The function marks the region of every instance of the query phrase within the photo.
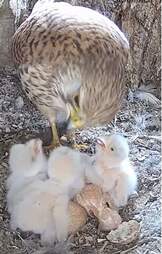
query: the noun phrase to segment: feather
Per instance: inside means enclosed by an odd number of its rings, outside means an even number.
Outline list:
[[[137,90],[134,95],[135,98],[137,98],[142,101],[146,101],[148,104],[152,104],[157,107],[159,107],[161,103],[161,102],[156,96],[149,92],[142,90]]]
[[[135,127],[139,130],[141,131],[145,129],[146,127],[146,116],[145,115],[137,114],[139,115],[135,115],[134,118],[136,123]]]
[[[83,188],[85,183],[84,182],[84,172],[80,159],[80,154],[79,152],[67,147],[59,147],[51,152],[49,157],[48,164],[48,174],[49,178],[53,179],[63,186],[67,191],[68,194],[69,192],[70,198],[71,198]]]

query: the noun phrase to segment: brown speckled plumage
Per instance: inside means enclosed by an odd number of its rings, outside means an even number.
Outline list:
[[[67,3],[55,3],[50,0],[39,0],[34,7],[32,13],[18,29],[13,38],[12,49],[14,60],[19,66],[20,75],[23,88],[30,99],[39,108],[42,113],[46,115],[50,122],[55,121],[56,112],[65,112],[64,118],[68,118],[69,114],[68,103],[75,94],[79,93],[79,103],[81,111],[81,115],[84,119],[86,125],[94,125],[106,123],[111,120],[119,109],[122,99],[124,91],[123,76],[129,52],[129,45],[124,35],[112,21],[97,12],[87,8],[73,6]]]

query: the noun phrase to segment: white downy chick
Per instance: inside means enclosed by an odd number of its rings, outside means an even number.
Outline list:
[[[84,180],[84,171],[83,166],[81,162],[81,157],[79,152],[67,147],[59,147],[51,152],[48,162],[48,175],[50,179],[52,179],[58,183],[68,196],[69,200],[73,198],[76,194],[80,192],[84,186],[85,181]],[[65,233],[63,232],[67,232],[67,218],[69,218],[69,213],[67,216],[67,208],[66,206],[66,211],[60,199],[57,199],[57,203],[55,206],[53,211],[54,213],[56,231],[56,235],[58,239],[63,239],[64,236],[65,238]],[[62,213],[60,213],[60,207],[62,207]],[[60,215],[63,214],[63,211],[65,215]]]
[[[127,204],[128,198],[130,195],[135,193],[137,185],[137,177],[135,172],[129,160],[129,147],[126,139],[122,135],[116,134],[111,135],[100,138],[97,139],[96,154],[93,158],[93,162],[91,168],[87,173],[89,181],[90,182],[97,184],[102,187],[104,192],[109,192],[114,202],[117,207],[123,206]]]
[[[66,189],[68,194],[70,198],[72,198],[83,188],[85,183],[84,178],[84,167],[81,158],[80,152],[74,150],[68,147],[60,147],[51,152],[51,153],[49,157],[48,164],[48,174],[49,178],[53,179],[60,184]]]
[[[8,188],[8,193],[7,198],[9,211],[11,216],[11,228],[14,229],[19,228],[24,231],[31,231],[41,235],[41,240],[44,242],[52,243],[56,240],[61,241],[67,239],[68,215],[67,209],[69,198],[64,189],[57,183],[53,180],[47,179],[45,171],[47,169],[46,160],[42,150],[42,142],[39,140],[32,140],[23,145],[21,144],[15,145],[11,148],[9,161],[11,173],[7,182]],[[60,231],[56,232],[55,222],[58,217],[58,213],[61,222],[60,226],[62,226]]]
[[[48,179],[40,182],[39,181],[39,185],[36,185],[35,189],[28,189],[25,194],[23,199],[16,203],[12,210],[11,215],[11,227],[14,231],[17,227],[24,231],[31,231],[34,233],[41,235],[41,241],[48,243],[53,243],[58,240],[59,241],[63,241],[66,239],[68,232],[68,215],[67,208],[69,199],[67,195],[62,192],[57,184],[55,184],[53,180]],[[62,226],[60,235],[57,233],[55,218],[55,213],[58,213],[61,222],[60,227]]]
[[[11,147],[9,154],[9,164],[10,174],[7,180],[7,184],[8,194],[7,193],[8,208],[10,213],[10,209],[12,209],[12,205],[24,196],[23,191],[28,186],[37,180],[39,180],[47,178],[47,160],[43,152],[42,147],[42,141],[39,139],[33,139],[23,144],[16,144]]]

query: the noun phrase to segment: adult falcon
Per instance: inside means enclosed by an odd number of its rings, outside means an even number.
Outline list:
[[[109,19],[96,11],[83,7],[75,6],[62,2],[55,2],[51,0],[38,0],[33,9],[30,15],[20,26],[15,33],[12,42],[12,52],[15,63],[19,66],[18,68],[23,89],[28,97],[47,118],[51,124],[53,135],[53,143],[56,147],[59,143],[59,139],[56,126],[56,123],[68,122],[68,127],[78,127],[95,126],[107,123],[113,119],[120,107],[125,89],[123,82],[123,77],[129,54],[129,44],[125,36],[115,24]]]

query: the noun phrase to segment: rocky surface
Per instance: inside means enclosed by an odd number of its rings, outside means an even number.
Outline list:
[[[12,66],[13,65],[11,57],[10,47],[11,43],[11,38],[14,32],[14,17],[10,8],[9,7],[9,0],[0,0],[0,67],[8,65],[8,66]]]

